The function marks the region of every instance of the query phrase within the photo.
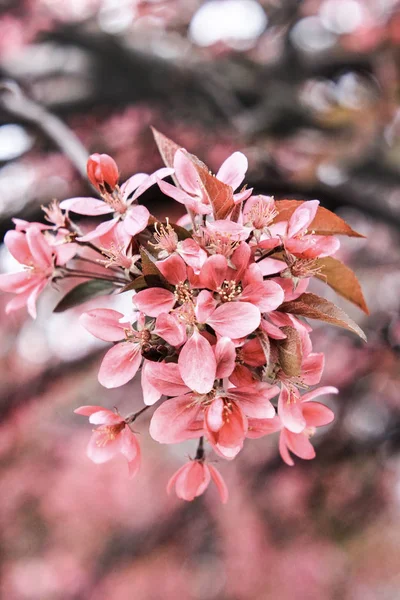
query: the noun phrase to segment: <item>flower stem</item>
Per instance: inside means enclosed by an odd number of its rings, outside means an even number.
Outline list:
[[[204,443],[204,438],[202,435],[199,440],[199,442],[195,458],[195,460],[204,460],[205,456]]]
[[[64,277],[75,277],[95,279],[108,281],[125,285],[130,282],[129,280],[106,275],[102,275],[101,273],[94,273],[83,271],[75,270],[64,268],[63,271]]]
[[[125,423],[130,424],[134,422],[137,418],[139,416],[151,407],[149,406],[145,406],[144,408],[140,410],[135,413],[133,413],[125,418]]]

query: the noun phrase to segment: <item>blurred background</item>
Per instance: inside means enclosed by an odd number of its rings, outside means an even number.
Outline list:
[[[317,326],[314,333],[314,349],[326,352],[327,364],[323,383],[340,387],[340,395],[330,404],[338,415],[335,423],[315,438],[318,459],[289,468],[279,460],[275,436],[248,442],[236,462],[215,461],[229,485],[231,498],[224,508],[213,489],[191,504],[165,495],[167,478],[195,452],[195,442],[174,447],[157,445],[146,433],[147,417],[137,423],[144,455],[142,472],[131,482],[123,458],[98,467],[84,455],[91,427],[72,411],[82,404],[99,404],[129,412],[142,406],[137,382],[109,392],[97,383],[97,372],[104,346],[86,333],[76,321],[81,308],[51,315],[60,293],[51,289],[40,299],[38,320],[32,322],[23,311],[5,317],[6,295],[0,295],[0,549],[1,597],[10,600],[297,600],[398,600],[400,596],[400,244],[400,11],[395,0],[0,0],[0,228],[2,237],[12,225],[11,217],[41,220],[40,205],[55,199],[92,194],[84,176],[87,152],[106,152],[116,158],[123,180],[136,171],[150,172],[162,165],[149,128],[151,124],[201,158],[214,171],[233,150],[245,151],[250,163],[247,181],[260,193],[273,194],[277,198],[317,198],[367,237],[363,240],[344,239],[339,256],[358,273],[372,314],[368,318],[344,301],[338,303],[367,331],[368,346],[338,328]],[[180,217],[180,209],[153,187],[142,199],[155,215]],[[0,253],[0,270],[14,270],[13,261],[2,246]],[[335,294],[327,287],[322,293],[336,302]],[[105,306],[97,298],[90,306]],[[120,296],[119,306],[131,302]]]

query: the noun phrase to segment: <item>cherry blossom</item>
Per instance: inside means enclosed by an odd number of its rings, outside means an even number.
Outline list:
[[[150,175],[138,173],[119,186],[118,166],[109,155],[93,154],[88,161],[86,174],[101,198],[72,198],[43,208],[46,224],[14,219],[15,230],[7,233],[4,243],[23,271],[0,275],[0,289],[17,294],[6,306],[7,313],[25,305],[34,318],[37,298],[49,281],[61,282],[66,276],[84,279],[57,304],[57,311],[97,298],[97,308],[89,307],[79,317],[81,325],[96,338],[111,344],[101,362],[97,380],[107,389],[123,386],[139,374],[144,407],[126,418],[101,406],[83,406],[75,410],[95,425],[88,447],[88,458],[99,464],[120,453],[127,458],[132,476],[140,467],[140,448],[130,425],[146,410],[153,411],[148,432],[159,444],[197,443],[196,455],[170,478],[167,488],[189,502],[203,493],[213,479],[223,503],[229,498],[222,476],[206,458],[206,448],[229,462],[238,456],[247,440],[279,432],[279,452],[285,464],[294,465],[291,453],[306,460],[316,456],[310,440],[317,428],[333,421],[332,409],[314,400],[323,394],[338,393],[335,387],[310,388],[320,383],[325,363],[324,353],[313,351],[312,329],[304,317],[319,318],[364,336],[360,328],[334,304],[308,291],[313,276],[324,280],[345,297],[367,310],[360,288],[343,284],[351,271],[336,259],[329,259],[335,268],[324,272],[324,258],[333,255],[340,246],[335,233],[358,236],[341,218],[320,207],[318,200],[299,202],[255,194],[241,186],[248,167],[246,156],[235,151],[214,175],[196,158],[157,132],[154,134],[167,164]],[[188,218],[175,225],[166,217],[159,223],[144,205],[137,205],[138,198],[156,182],[162,191],[188,208]],[[70,213],[107,218],[83,235]],[[131,304],[123,314],[114,303],[123,297]],[[162,180],[172,174],[176,186]],[[107,303],[99,296],[108,293]]]
[[[95,464],[100,464],[108,461],[120,453],[127,459],[129,468],[129,474],[131,478],[136,475],[140,467],[141,458],[140,447],[136,437],[125,420],[119,415],[111,411],[100,406],[82,406],[73,411],[77,414],[89,417],[89,422],[95,425],[99,425],[92,433],[87,449],[87,455]]]
[[[191,501],[195,498],[203,494],[212,479],[216,486],[222,503],[228,502],[228,491],[225,483],[217,469],[212,464],[207,464],[202,460],[195,459],[182,466],[170,479],[167,486],[167,491],[169,495],[175,486],[175,491],[178,497],[187,501]]]

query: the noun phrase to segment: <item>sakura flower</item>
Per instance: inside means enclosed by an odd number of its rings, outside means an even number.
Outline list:
[[[268,228],[277,214],[273,197],[259,195],[257,196],[253,196],[248,199],[243,210],[243,215],[242,217],[243,223],[246,227],[250,227],[253,231],[258,241],[262,233],[268,233]]]
[[[94,463],[99,464],[109,461],[115,456],[120,453],[127,459],[129,468],[129,474],[131,478],[136,475],[140,467],[141,457],[140,447],[136,437],[131,430],[126,420],[119,415],[111,411],[100,406],[82,406],[73,411],[77,414],[89,417],[89,422],[95,425],[100,425],[93,432],[87,448],[87,455]]]
[[[305,404],[314,398],[324,394],[334,393],[338,393],[337,388],[325,386],[311,391],[301,396],[297,388],[283,385],[278,402],[278,414],[285,429],[294,433],[300,433],[307,427],[307,415],[313,410],[326,414],[333,415],[332,411],[323,405],[313,402],[312,405]]]
[[[270,401],[279,392],[279,388],[262,382],[254,382],[250,385],[235,388],[222,386],[217,381],[208,393],[200,394],[191,390],[182,376],[180,366],[173,363],[150,363],[148,376],[150,383],[163,394],[174,397],[167,400],[155,411],[150,424],[150,433],[155,440],[161,443],[175,443],[205,435],[216,453],[229,460],[233,459],[242,448],[248,429],[248,417],[260,419],[271,419],[276,413]],[[218,371],[222,367],[222,374],[228,377],[234,366],[234,362],[227,359],[228,347],[215,350]]]
[[[78,238],[78,241],[89,241],[99,238],[112,230],[121,219],[127,233],[134,236],[147,226],[150,214],[146,207],[135,204],[136,200],[159,179],[169,176],[173,173],[173,169],[163,168],[150,175],[139,173],[129,178],[120,188],[117,184],[118,179],[115,162],[106,155],[92,155],[88,161],[88,173],[93,184],[99,189],[102,199],[79,197],[62,201],[60,207],[65,210],[71,210],[78,214],[94,216],[113,214],[113,218],[100,224],[91,232]]]
[[[137,329],[133,329],[130,323],[124,323],[123,314],[112,309],[101,308],[88,311],[81,315],[80,322],[92,335],[104,341],[120,342],[107,351],[101,364],[98,376],[99,383],[108,389],[122,386],[132,379],[136,374],[142,362],[142,351],[144,347],[151,339],[151,333],[144,325],[144,316],[140,314],[137,324]],[[154,388],[145,380],[146,376],[143,371],[142,376],[142,384],[145,403],[150,404],[158,400],[161,394],[155,392]]]
[[[278,415],[268,421],[256,419],[249,420],[249,428],[248,437],[256,438],[280,431],[279,450],[282,458],[286,464],[293,467],[294,463],[288,451],[303,459],[309,460],[315,458],[315,451],[310,441],[315,432],[317,427],[323,426],[333,422],[334,414],[328,407],[321,403],[311,401],[316,397],[327,394],[338,393],[337,388],[326,386],[311,391],[305,394],[300,398],[298,391],[290,391],[283,387],[280,395],[278,407]]]
[[[55,200],[50,203],[48,207],[42,206],[42,209],[45,214],[45,218],[48,222],[53,224],[54,227],[59,229],[62,228],[66,228],[67,224],[67,219],[66,215],[62,212],[60,204]]]
[[[209,203],[208,199],[200,182],[198,173],[192,161],[183,149],[176,150],[174,158],[174,166],[175,176],[179,184],[180,188],[174,186],[160,179],[157,182],[162,192],[168,196],[183,204],[190,210],[197,214],[208,214],[212,213],[212,207]],[[247,159],[241,152],[235,152],[223,162],[217,174],[216,178],[228,185],[235,191],[243,181],[248,165]],[[234,201],[239,202],[250,196],[252,190],[247,190],[234,195]]]
[[[26,306],[31,317],[36,319],[36,302],[38,297],[47,284],[56,274],[56,267],[64,264],[71,256],[71,247],[67,248],[67,253],[63,255],[62,246],[50,245],[48,241],[54,238],[46,238],[40,227],[29,227],[24,234],[22,231],[8,231],[4,239],[6,245],[11,254],[23,267],[22,271],[14,273],[0,275],[0,290],[17,294],[17,296],[8,303],[6,309],[7,313]],[[76,248],[72,248],[73,255]]]
[[[222,503],[228,502],[228,490],[222,477],[216,468],[209,464],[207,464],[202,460],[194,459],[180,468],[170,479],[167,486],[167,491],[169,495],[174,487],[178,497],[187,501],[191,501],[205,492],[212,478],[217,487]]]
[[[97,242],[100,249],[105,258],[104,260],[98,259],[98,262],[103,264],[106,268],[113,267],[122,267],[126,272],[141,276],[141,272],[135,263],[140,259],[140,254],[134,253],[131,235],[127,232],[122,222],[119,222],[113,229],[104,235],[98,238]]]
[[[336,237],[332,236],[317,235],[312,232],[308,233],[308,228],[311,224],[317,212],[319,204],[318,200],[303,202],[293,213],[288,222],[280,222],[271,225],[268,229],[268,234],[264,234],[259,242],[259,247],[270,250],[277,247],[283,245],[286,251],[295,256],[305,259],[313,259],[319,257],[325,257],[334,254],[340,246],[340,242]]]

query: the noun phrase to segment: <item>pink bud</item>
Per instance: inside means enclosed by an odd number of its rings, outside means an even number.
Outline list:
[[[119,175],[117,166],[114,160],[108,155],[95,153],[90,156],[87,163],[87,174],[90,181],[99,191],[105,191],[112,192],[115,188],[118,182]]]

